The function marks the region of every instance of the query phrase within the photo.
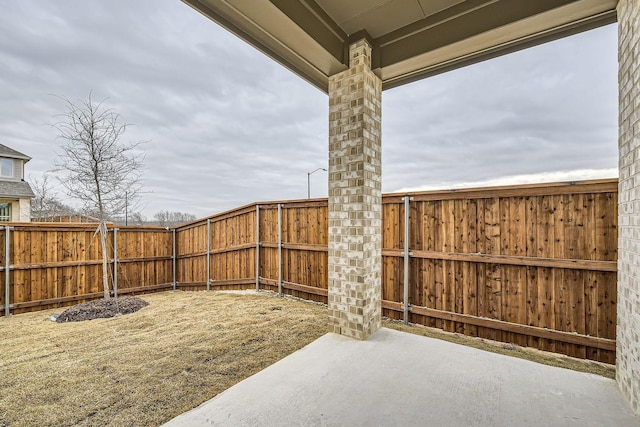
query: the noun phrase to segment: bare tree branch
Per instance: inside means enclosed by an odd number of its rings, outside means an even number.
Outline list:
[[[67,111],[58,116],[59,122],[52,124],[58,130],[58,137],[64,141],[57,159],[54,163],[61,175],[58,178],[69,196],[80,201],[85,211],[97,212],[100,223],[103,259],[103,281],[105,298],[109,299],[108,254],[106,221],[124,209],[126,200],[130,202],[140,196],[144,154],[137,151],[142,142],[124,144],[119,141],[129,125],[121,121],[119,114],[104,106],[106,99],[96,103],[92,101],[90,92],[87,100],[72,101],[65,97],[58,97],[65,102]]]
[[[166,210],[155,213],[153,216],[158,225],[165,227],[170,226],[174,226],[178,225],[195,220],[196,216],[192,214],[188,213],[178,212],[171,212]]]
[[[33,220],[37,221],[50,220],[55,217],[75,214],[75,209],[65,204],[58,199],[53,189],[50,172],[44,172],[41,179],[31,176],[29,178],[30,185],[35,195],[31,203],[31,211],[30,215]]]
[[[112,110],[103,106],[105,100],[93,104],[90,93],[87,101],[72,102],[69,98],[60,97],[66,104],[67,112],[58,116],[61,120],[53,125],[58,131],[58,137],[64,141],[58,157],[54,163],[61,176],[58,178],[69,196],[82,202],[84,210],[98,213],[99,219],[106,221],[124,209],[125,193],[130,204],[139,197],[141,189],[141,176],[143,168],[144,153],[137,151],[142,142],[124,144],[119,141],[129,125],[121,122],[120,116]]]

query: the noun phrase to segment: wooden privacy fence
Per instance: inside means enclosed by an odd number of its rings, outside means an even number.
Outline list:
[[[0,288],[0,311],[18,313],[72,304],[85,300],[102,297],[102,251],[99,237],[96,233],[97,224],[17,223],[0,227],[0,270],[3,276]],[[117,292],[121,294],[150,291],[171,288],[173,284],[172,268],[173,262],[172,241],[174,233],[163,228],[122,227],[118,228],[109,227],[109,273]]]
[[[383,196],[383,312],[386,316],[455,332],[611,363],[615,361],[617,228],[617,179],[575,183],[514,186],[497,188],[429,192],[401,195],[391,194]],[[192,289],[267,289],[327,303],[328,255],[327,199],[314,200],[250,205],[177,228],[178,287]]]
[[[617,180],[578,183],[570,185],[554,184],[414,194],[402,196],[390,195],[383,199],[383,306],[385,315],[447,330],[610,363],[615,362],[615,342],[617,282]]]
[[[617,229],[617,179],[574,183],[515,186],[495,188],[384,195],[383,200],[383,314],[389,317],[460,333],[611,363],[615,361]],[[116,271],[119,292],[144,292],[162,289],[266,289],[326,303],[328,292],[328,199],[253,204],[171,229],[124,227],[112,233],[111,271]],[[9,230],[10,263],[6,262],[5,249],[0,247],[1,269],[10,275],[12,312],[27,311],[101,296],[100,244],[90,244],[95,229],[86,225],[22,225]],[[0,230],[0,242],[6,241],[7,230]]]
[[[327,293],[328,211],[326,198],[282,203],[276,202],[251,205],[181,226],[177,228],[177,286],[183,289],[263,289],[276,291],[311,300],[326,302]]]

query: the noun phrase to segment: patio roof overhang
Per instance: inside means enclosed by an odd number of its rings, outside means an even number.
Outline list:
[[[348,45],[364,37],[373,45],[372,69],[383,81],[383,90],[594,28],[615,22],[617,0],[335,0],[181,0],[327,93],[329,76],[348,69]]]

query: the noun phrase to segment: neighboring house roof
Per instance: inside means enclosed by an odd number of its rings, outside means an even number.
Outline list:
[[[25,162],[31,160],[31,157],[10,148],[4,145],[0,144],[0,157],[3,157],[19,159],[25,160]]]
[[[0,197],[5,198],[31,198],[36,197],[32,190],[28,183],[24,181],[0,181]]]

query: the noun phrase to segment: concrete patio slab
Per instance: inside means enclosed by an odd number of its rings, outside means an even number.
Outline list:
[[[238,384],[198,407],[171,420],[166,426],[510,426],[640,426],[640,419],[635,418],[617,388],[615,381],[595,375],[548,366],[438,340],[382,328],[365,341],[359,341],[335,334],[327,334],[300,350]]]

